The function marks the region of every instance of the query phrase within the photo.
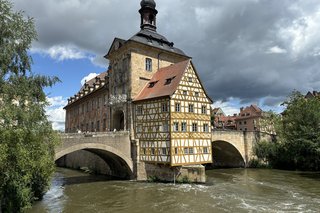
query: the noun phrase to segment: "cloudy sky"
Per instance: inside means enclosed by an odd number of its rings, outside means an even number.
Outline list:
[[[320,90],[320,0],[200,0],[196,1],[186,0],[157,0],[157,15],[158,32],[174,42],[176,46],[192,57],[195,65],[209,94],[215,102],[214,106],[221,106],[228,115],[238,111],[239,107],[255,103],[265,110],[281,111],[280,103],[295,89],[304,93],[310,90]],[[76,93],[87,76],[93,76],[106,70],[108,63],[103,57],[115,37],[128,39],[139,30],[140,18],[138,13],[140,0],[121,1],[114,0],[13,0],[16,10],[23,10],[27,15],[34,17],[38,34],[38,41],[34,42],[31,52],[34,59],[33,72],[57,76],[64,82],[46,90],[52,104],[48,111],[56,129],[63,129],[64,113],[61,107],[66,104],[66,98]]]

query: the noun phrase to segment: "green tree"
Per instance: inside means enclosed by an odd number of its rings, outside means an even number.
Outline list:
[[[309,170],[320,171],[320,98],[305,99],[301,93],[297,92],[293,92],[289,97],[287,101],[284,102],[285,110],[282,114],[282,117],[276,123],[277,141],[272,143],[259,142],[255,149],[255,152],[260,159],[266,159],[273,168],[288,169]]]
[[[0,0],[0,112],[0,207],[3,212],[21,212],[28,208],[35,199],[41,199],[43,195],[49,186],[51,176],[54,171],[54,146],[58,139],[57,134],[52,130],[52,126],[45,113],[45,108],[48,104],[43,88],[49,86],[51,86],[59,80],[55,77],[51,77],[36,75],[31,71],[32,58],[28,54],[32,41],[36,39],[36,33],[33,20],[32,18],[25,18],[23,12],[14,12],[12,8],[12,4],[6,0]]]

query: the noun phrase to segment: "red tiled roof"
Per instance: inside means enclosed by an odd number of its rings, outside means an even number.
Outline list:
[[[142,89],[138,96],[134,99],[134,101],[138,101],[155,98],[169,96],[173,95],[177,88],[181,80],[183,75],[187,68],[190,63],[190,60],[186,60],[158,70],[153,76],[146,86]],[[167,84],[166,85],[167,79],[171,79],[171,83]],[[150,83],[154,84],[151,88]]]

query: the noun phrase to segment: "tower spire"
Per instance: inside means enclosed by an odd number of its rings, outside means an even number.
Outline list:
[[[154,0],[142,0],[140,4],[141,6],[141,10],[140,8],[139,12],[141,15],[141,23],[140,28],[143,30],[148,29],[146,30],[156,31],[157,27],[156,26],[156,16],[158,12],[155,8],[156,8],[156,4]]]

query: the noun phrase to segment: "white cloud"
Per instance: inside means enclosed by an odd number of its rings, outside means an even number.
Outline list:
[[[61,96],[56,96],[58,97],[47,97],[48,101],[49,101],[50,105],[46,110],[46,115],[47,113],[48,118],[52,123],[54,131],[55,130],[57,130],[64,131],[65,127],[65,110],[62,108],[67,104],[67,100]]]
[[[39,53],[43,54],[48,55],[52,58],[59,61],[62,61],[70,59],[79,59],[90,58],[85,53],[77,48],[71,46],[55,45],[57,46],[53,46],[46,50],[38,48],[34,48],[33,47],[32,52]]]
[[[48,97],[47,99],[50,104],[50,107],[65,106],[67,104],[67,100],[61,96],[56,96],[58,97]]]
[[[281,48],[278,46],[274,46],[270,48],[269,49],[266,53],[273,54],[280,54],[287,53],[287,51],[286,50]]]
[[[310,54],[311,55],[317,55],[319,48],[320,36],[319,38],[320,28],[320,9],[307,13],[296,8],[297,12],[301,13],[299,17],[293,20],[290,25],[283,28],[279,31],[279,35],[283,40],[288,42],[293,54],[296,55],[301,54],[306,55]]]
[[[240,104],[240,99],[230,98],[226,101],[218,100],[214,102],[213,107],[214,108],[221,108],[226,115],[229,115],[238,114],[240,110],[241,105]]]
[[[82,85],[86,84],[84,83],[96,77],[97,76],[99,75],[96,73],[90,73],[90,74],[84,77],[81,81],[81,85]]]

